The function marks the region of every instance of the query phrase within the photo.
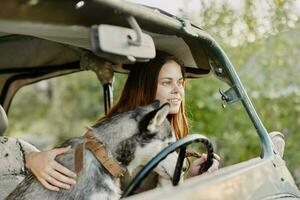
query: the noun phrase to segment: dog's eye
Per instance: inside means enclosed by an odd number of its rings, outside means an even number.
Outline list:
[[[175,142],[168,142],[168,145],[170,145],[174,143]]]

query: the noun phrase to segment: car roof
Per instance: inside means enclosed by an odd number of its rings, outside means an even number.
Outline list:
[[[45,79],[87,69],[84,67],[86,55],[90,54],[95,57],[91,50],[90,35],[92,25],[106,24],[131,28],[127,20],[126,22],[126,16],[130,16],[134,17],[144,32],[152,37],[156,50],[162,50],[174,55],[183,61],[188,77],[204,77],[215,71],[211,65],[211,62],[218,63],[218,67],[222,67],[222,60],[207,48],[215,45],[211,36],[200,28],[192,24],[188,21],[177,17],[160,10],[129,2],[108,0],[86,1],[84,5],[79,8],[77,3],[71,0],[59,1],[52,1],[48,0],[40,1],[26,1],[10,0],[2,3],[0,15],[0,102],[7,111],[11,100],[16,91],[22,86]],[[115,72],[128,73],[128,67],[122,63],[116,63],[111,65]],[[216,73],[222,78],[224,74]],[[98,56],[99,60],[104,59]]]
[[[108,24],[126,27],[130,27],[124,16],[130,14],[134,15],[134,11],[138,11],[135,16],[141,28],[153,38],[157,50],[161,50],[166,51],[178,57],[182,60],[187,68],[188,76],[193,77],[200,77],[210,72],[210,68],[208,63],[208,59],[204,52],[203,48],[188,44],[187,40],[184,36],[184,31],[173,29],[168,26],[174,26],[183,27],[184,22],[178,18],[158,9],[147,7],[129,2],[117,1],[86,1],[85,5],[80,8],[76,8],[76,2],[72,1],[55,2],[51,1],[42,1],[35,5],[14,0],[3,3],[2,8],[6,12],[1,12],[0,17],[0,37],[1,59],[0,68],[12,68],[24,65],[24,57],[19,64],[19,60],[15,58],[23,55],[15,56],[13,64],[6,60],[11,60],[14,55],[9,56],[4,53],[9,49],[8,45],[15,37],[9,37],[13,35],[18,35],[18,41],[13,41],[9,47],[18,53],[23,54],[23,47],[32,41],[32,48],[39,49],[40,47],[38,43],[51,44],[49,48],[66,49],[70,46],[87,50],[91,50],[89,34],[91,25],[98,24]],[[35,67],[44,65],[42,58],[39,63],[31,63],[32,58],[37,56],[26,53],[28,67]],[[129,72],[117,66],[113,69],[118,72]],[[49,58],[45,58],[45,63],[54,56],[49,54]],[[165,27],[160,25],[161,21],[169,25]],[[138,16],[139,12],[143,12],[144,16]],[[66,56],[65,60],[66,64],[70,58]],[[145,17],[154,17],[152,21]],[[47,42],[42,41],[47,39]]]

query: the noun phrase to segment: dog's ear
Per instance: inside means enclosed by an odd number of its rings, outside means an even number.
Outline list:
[[[170,105],[168,102],[160,107],[152,111],[144,116],[144,117],[140,123],[140,129],[146,131],[150,133],[154,133],[158,131],[159,127],[163,122],[166,118],[169,112],[170,106]]]

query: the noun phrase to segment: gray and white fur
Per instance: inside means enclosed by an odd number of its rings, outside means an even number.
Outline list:
[[[139,107],[132,111],[117,114],[98,123],[92,126],[92,132],[95,134],[96,138],[104,143],[110,156],[114,158],[122,167],[126,169],[129,175],[135,174],[137,169],[144,165],[171,142],[176,141],[167,117],[169,110],[169,105],[165,104],[159,107],[159,102],[156,101],[150,105],[143,107]],[[67,190],[61,188],[59,192],[55,192],[45,189],[32,174],[28,175],[7,198],[16,200],[21,199],[40,199],[44,200],[53,199],[107,199],[112,200],[120,198],[122,192],[120,188],[120,179],[114,177],[99,163],[95,157],[89,150],[85,150],[84,168],[77,175],[76,184]],[[78,137],[65,142],[62,146],[71,145],[71,150],[64,154],[57,157],[56,160],[68,168],[74,171],[74,152],[76,147],[85,141],[83,137]],[[177,153],[171,154],[154,169],[162,177],[170,179],[174,171],[174,164],[176,163]]]

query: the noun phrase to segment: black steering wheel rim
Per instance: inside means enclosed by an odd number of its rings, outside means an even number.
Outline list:
[[[192,143],[196,142],[204,144],[206,146],[207,154],[207,161],[203,169],[199,170],[205,171],[212,165],[214,154],[213,156],[214,149],[212,144],[209,139],[202,135],[198,134],[193,134],[185,137],[176,141],[165,148],[149,161],[139,172],[123,192],[122,198],[126,197],[132,194],[133,194],[134,190],[140,185],[143,180],[159,163],[161,161],[166,158],[169,154],[175,151],[176,151],[176,149],[180,148],[180,150],[175,170],[173,177],[173,185],[177,185],[180,178],[180,176],[182,169],[185,152],[187,146]]]

